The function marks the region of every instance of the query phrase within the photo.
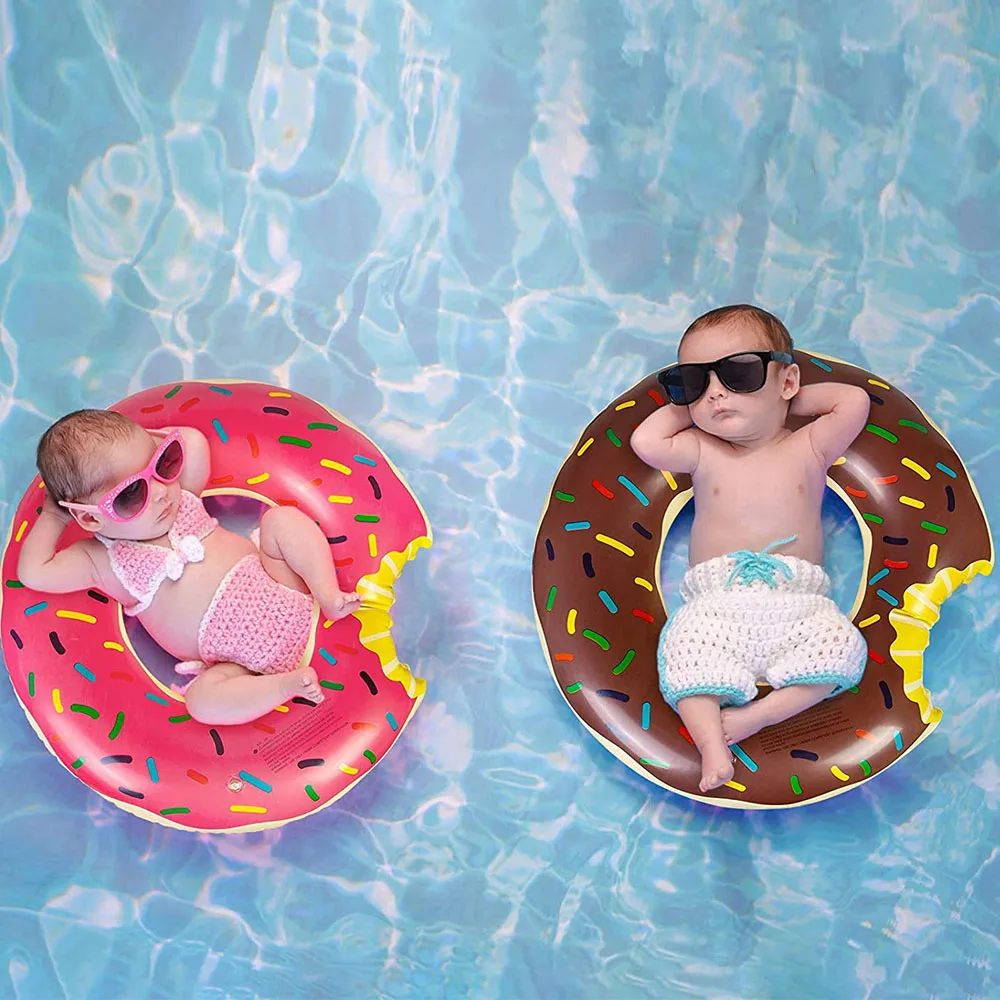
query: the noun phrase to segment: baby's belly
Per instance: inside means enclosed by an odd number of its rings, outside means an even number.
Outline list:
[[[795,535],[795,540],[777,549],[776,554],[792,555],[820,565],[823,560],[823,539],[821,518],[818,510],[757,511],[753,517],[738,517],[727,511],[715,511],[697,508],[691,534],[689,562],[692,566],[710,559],[744,549],[758,552],[775,542]]]
[[[164,581],[150,607],[139,618],[151,637],[166,651],[180,659],[199,659],[198,633],[201,622],[221,582],[236,563],[245,556],[257,552],[252,542],[240,535],[218,528],[203,541],[205,548],[205,560],[187,565],[178,581]]]

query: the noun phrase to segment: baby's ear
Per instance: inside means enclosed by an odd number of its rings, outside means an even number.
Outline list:
[[[74,509],[70,509],[69,512],[78,525],[84,530],[91,533],[95,533],[99,531],[101,526],[101,522],[93,513]]]
[[[781,395],[784,400],[791,400],[798,392],[800,388],[800,370],[798,365],[794,363],[785,367],[781,372]]]

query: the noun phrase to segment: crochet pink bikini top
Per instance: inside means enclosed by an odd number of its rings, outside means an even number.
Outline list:
[[[182,489],[175,520],[168,534],[169,548],[142,541],[107,538],[99,534],[95,536],[107,547],[111,567],[122,586],[137,600],[122,610],[133,617],[148,608],[163,581],[179,579],[187,563],[203,561],[205,553],[201,540],[211,533],[218,524],[217,520],[209,515],[199,497]]]

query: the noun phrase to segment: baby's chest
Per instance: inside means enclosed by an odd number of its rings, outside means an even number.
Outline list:
[[[694,484],[697,500],[711,499],[736,509],[765,505],[779,509],[815,503],[821,498],[825,477],[813,463],[787,461],[776,455],[749,455],[730,461],[720,459],[695,476]]]

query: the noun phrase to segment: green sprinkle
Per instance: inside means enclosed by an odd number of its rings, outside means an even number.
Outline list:
[[[640,764],[657,767],[665,769],[669,769],[670,765],[663,761],[652,758],[640,758]]]
[[[858,694],[859,692],[859,688],[858,686],[854,686],[848,689],[851,693]]]
[[[307,424],[307,429],[313,430],[314,429],[322,429],[334,431],[338,430],[337,425],[325,422],[311,422]]]
[[[872,772],[872,768],[870,764],[867,760],[860,761],[860,765],[865,776],[870,776]]]
[[[582,635],[594,642],[606,651],[610,648],[610,642],[602,635],[590,629],[584,629]]]
[[[552,586],[549,591],[546,602],[546,611],[551,611],[554,605],[557,592],[557,586]]]
[[[795,795],[802,795],[802,789],[797,775],[791,775],[790,780],[791,787]]]
[[[278,438],[279,443],[292,445],[305,448],[311,448],[312,444],[310,441],[297,437],[286,435],[280,435]]]
[[[332,690],[339,691],[344,690],[344,685],[340,683],[324,680],[320,680],[320,686]]]
[[[932,522],[926,521],[921,521],[921,527],[937,534],[947,534],[947,528]]]
[[[24,587],[23,583],[17,580],[8,580],[4,582],[8,588],[15,589],[19,589]]]
[[[870,513],[863,513],[863,518],[868,521],[877,524],[883,524],[885,519],[878,515]]]
[[[116,716],[114,724],[109,734],[109,740],[115,740],[120,733],[125,719],[124,712],[119,711]]]
[[[165,394],[164,398],[169,399],[181,391],[182,385],[177,385],[172,389]]]
[[[557,490],[555,493],[555,497],[560,500],[566,502],[575,502],[575,496],[565,491]]]
[[[70,706],[72,712],[86,715],[93,719],[99,718],[99,711],[88,705],[76,703]]]
[[[377,760],[376,755],[370,750],[364,750],[364,755],[373,765]]]
[[[186,807],[172,807],[159,810],[160,814],[164,816],[178,814],[188,814],[192,811]]]
[[[84,758],[80,757],[70,765],[74,769],[79,769],[84,763]]]
[[[358,522],[373,523],[378,523],[380,519],[378,515],[358,514],[360,515],[355,515],[354,520]]]
[[[883,438],[894,444],[898,442],[898,437],[892,432],[873,424],[868,424],[865,429],[869,432],[875,435]]]
[[[191,720],[192,716],[188,714],[182,714],[184,715],[173,716],[168,718],[169,723],[182,723]]]
[[[609,439],[616,447],[622,447],[622,442],[611,428],[608,428],[606,432]]]
[[[928,429],[924,425],[904,418],[901,418],[898,425],[915,429],[927,435]]]
[[[28,692],[30,697],[35,697],[35,676],[34,672],[29,672],[28,677]]]
[[[613,669],[613,674],[618,675],[624,672],[633,660],[635,655],[635,650],[630,648],[620,662]]]
[[[305,790],[309,797],[314,801],[319,801],[320,797],[318,793],[315,790],[312,785],[308,784],[305,786]]]
[[[567,694],[572,694],[576,693],[581,690],[583,686],[582,682],[577,682],[570,685],[565,689]]]

